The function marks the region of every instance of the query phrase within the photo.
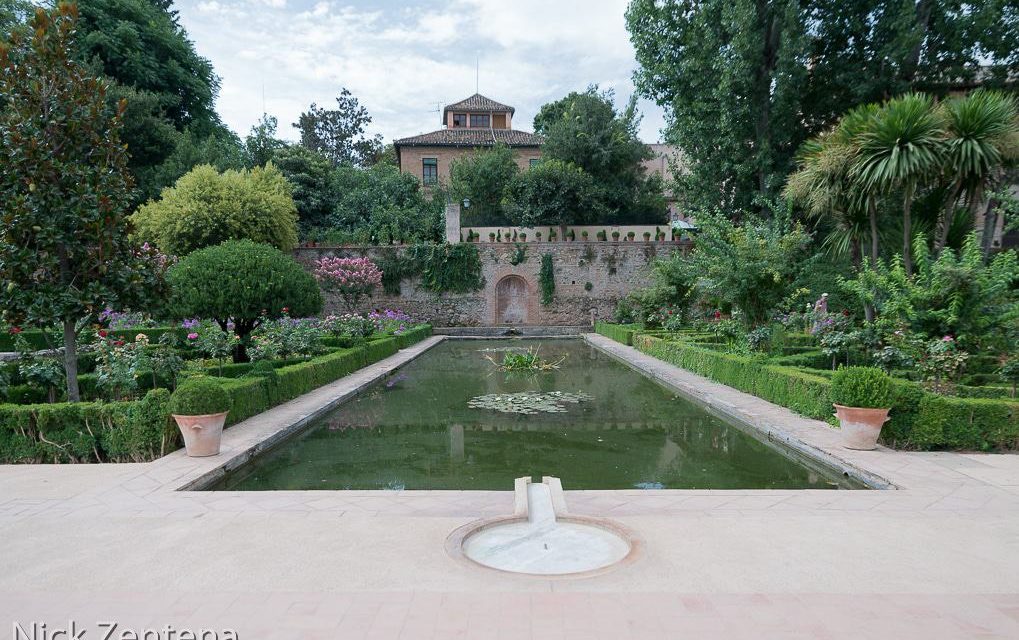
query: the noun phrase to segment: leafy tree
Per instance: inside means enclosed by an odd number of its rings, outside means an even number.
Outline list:
[[[245,148],[247,153],[249,166],[263,166],[268,162],[276,160],[276,153],[288,146],[286,142],[277,138],[278,120],[272,116],[264,113],[256,125],[252,127],[251,131],[244,142]],[[276,165],[281,165],[277,160]]]
[[[507,219],[505,208],[509,186],[519,171],[512,149],[504,144],[496,144],[494,147],[459,157],[453,161],[450,171],[450,190],[456,200],[461,201],[468,198],[471,204],[464,212],[464,224],[477,226],[504,225]]]
[[[749,327],[760,326],[768,320],[770,314],[787,295],[796,279],[811,239],[799,224],[790,224],[783,215],[767,221],[749,215],[738,225],[721,213],[698,213],[697,219],[699,231],[695,247],[690,259],[690,269],[699,276],[697,287],[700,292],[740,311],[745,325]]]
[[[331,257],[327,256],[316,261],[314,275],[324,290],[340,294],[350,313],[356,313],[359,301],[364,297],[371,297],[373,292],[381,283],[383,274],[375,263],[364,257],[353,258]]]
[[[803,140],[824,130],[851,107],[922,88],[941,94],[981,73],[983,83],[1000,83],[1019,70],[1015,8],[1008,2],[971,3],[963,6],[949,0],[808,0],[800,3],[789,0],[632,0],[627,12],[627,22],[640,66],[635,78],[639,90],[666,108],[670,119],[665,138],[681,147],[691,162],[691,172],[682,184],[685,197],[696,207],[752,208],[756,195],[777,193],[796,149]]]
[[[129,307],[140,303],[158,288],[158,273],[129,240],[128,210],[131,184],[124,149],[119,138],[124,107],[110,109],[107,84],[68,56],[78,14],[74,4],[62,3],[51,11],[38,10],[27,33],[15,32],[9,42],[0,44],[0,94],[7,97],[0,109],[0,220],[0,306],[5,323],[27,323],[44,329],[59,323],[63,330],[64,362],[68,400],[79,401],[76,328],[83,320],[108,306]]]
[[[248,167],[245,150],[236,134],[221,125],[216,125],[208,135],[203,136],[190,129],[180,133],[174,132],[174,149],[162,163],[147,170],[139,170],[140,175],[148,178],[145,182],[149,188],[171,186],[183,176],[198,166],[209,165],[219,171],[240,170]],[[159,190],[154,193],[144,192],[145,200],[159,197]]]
[[[293,186],[293,196],[301,226],[305,230],[326,224],[328,218],[333,211],[337,198],[332,167],[328,159],[320,153],[299,145],[289,145],[275,150],[273,163]]]
[[[129,99],[122,139],[130,152],[129,169],[136,176],[139,195],[137,202],[156,196],[161,188],[170,184],[179,176],[155,168],[172,155],[178,141],[167,137],[166,126],[172,126],[180,135],[188,130],[200,140],[222,128],[214,108],[219,82],[209,61],[198,54],[167,0],[89,0],[81,3],[79,30],[74,42],[77,56],[113,82],[108,97],[114,103],[121,98]]]
[[[163,190],[161,199],[142,206],[132,217],[141,239],[152,242],[164,252],[182,256],[201,248],[217,245],[227,240],[247,239],[272,245],[283,250],[291,250],[297,243],[297,215],[290,184],[271,163],[265,167],[247,170],[219,172],[209,165],[199,166],[184,176],[172,187]]]
[[[432,242],[441,240],[443,234],[442,215],[445,199],[442,193],[433,191],[431,199],[426,198],[419,181],[412,175],[400,172],[398,168],[382,162],[366,169],[347,166],[338,167],[334,170],[332,183],[336,198],[334,210],[329,219],[329,227],[357,235],[361,241],[378,242],[393,240]]]
[[[173,308],[181,318],[197,317],[215,320],[224,331],[232,330],[240,339],[238,348],[234,352],[234,362],[247,362],[246,344],[250,333],[266,320],[284,316],[303,317],[314,315],[322,310],[322,297],[314,277],[302,268],[292,257],[273,247],[248,240],[231,240],[216,246],[208,247],[191,253],[170,269],[167,277],[173,292]]]
[[[935,174],[941,167],[945,145],[944,138],[943,118],[929,97],[918,94],[910,94],[887,102],[869,122],[859,139],[859,159],[856,167],[862,187],[869,194],[883,194],[900,189],[902,196],[903,243],[902,259],[907,274],[912,273],[911,246],[911,210],[915,193],[920,181]]]
[[[308,111],[301,114],[298,121],[292,125],[300,131],[301,144],[311,150],[319,152],[329,158],[333,165],[350,164],[357,166],[366,166],[374,163],[381,154],[382,146],[382,135],[367,137],[365,131],[366,126],[371,123],[372,119],[368,112],[347,89],[343,88],[336,99],[337,109],[328,110],[312,103]]]
[[[27,0],[0,0],[0,38],[6,38],[16,28],[23,27],[33,10],[33,5]]]
[[[544,158],[571,163],[582,169],[593,178],[605,223],[651,223],[664,221],[666,209],[662,193],[663,185],[657,176],[647,176],[642,163],[652,157],[651,149],[639,140],[638,131],[640,118],[636,111],[634,97],[620,114],[613,105],[614,94],[610,91],[599,92],[595,85],[580,93],[575,92],[558,101],[544,105],[535,120],[545,137],[542,149]]]
[[[510,209],[510,217],[514,224],[522,226],[556,225],[560,226],[586,224],[598,220],[601,206],[592,177],[577,166],[560,160],[550,159],[542,162],[528,171],[522,172],[513,179],[508,189],[513,205]]]

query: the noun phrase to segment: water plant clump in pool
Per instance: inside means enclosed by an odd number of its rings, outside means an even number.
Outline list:
[[[491,356],[484,357],[501,370],[518,372],[523,371],[548,371],[558,369],[566,359],[565,355],[554,361],[546,360],[539,355],[540,346],[533,349],[528,349],[523,352],[509,351],[505,353],[501,362],[497,361]]]
[[[505,394],[489,394],[476,397],[468,401],[467,406],[472,408],[493,410],[505,413],[514,413],[528,415],[540,413],[563,413],[568,410],[563,404],[577,404],[594,399],[591,395],[581,392],[574,393],[557,391],[543,393],[533,392],[525,392]]]

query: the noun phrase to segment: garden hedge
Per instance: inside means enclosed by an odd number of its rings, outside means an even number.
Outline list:
[[[626,345],[632,345],[632,339],[635,332],[635,325],[623,325],[601,322],[596,322],[595,327],[595,331],[609,338]]]
[[[923,450],[946,449],[981,450],[1019,448],[1019,402],[1006,399],[981,399],[941,396],[928,392],[914,382],[895,380],[896,400],[882,434],[882,440],[892,447]],[[793,410],[808,417],[827,420],[831,418],[830,379],[791,367],[771,364],[767,360],[722,353],[680,341],[667,341],[657,337],[632,333],[628,336],[638,350],[680,367]],[[609,327],[595,327],[600,334],[615,339],[615,332]]]
[[[23,405],[0,404],[0,463],[135,462],[150,460],[179,448],[179,431],[169,418],[169,392],[165,389],[150,390],[141,400],[126,402],[92,402]],[[383,359],[431,334],[431,326],[423,325],[398,336],[370,342],[361,347],[334,351],[306,361],[277,368],[273,376],[261,376],[251,370],[248,377],[232,378],[216,378],[230,395],[232,405],[228,423],[233,424],[336,380],[367,365]]]

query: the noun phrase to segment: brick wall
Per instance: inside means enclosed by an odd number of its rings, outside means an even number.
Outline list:
[[[422,179],[422,158],[436,158],[437,162],[439,181],[445,184],[449,184],[450,168],[453,160],[476,151],[474,148],[454,147],[427,147],[407,146],[400,149],[400,168],[402,172],[411,174],[420,180]],[[530,167],[530,159],[539,159],[542,151],[537,147],[513,147],[514,157],[518,166],[524,170]]]
[[[400,296],[387,296],[379,288],[373,298],[362,303],[360,311],[369,311],[374,308],[401,308],[416,317],[428,319],[439,326],[486,326],[508,324],[543,325],[587,325],[594,319],[611,319],[618,300],[634,289],[650,284],[649,264],[655,257],[686,249],[690,245],[667,242],[529,242],[526,246],[526,260],[516,265],[510,264],[518,249],[514,244],[478,245],[486,284],[482,290],[466,294],[437,294],[421,289],[418,277],[403,281]],[[300,248],[295,250],[295,258],[310,268],[316,259],[327,255],[380,257],[385,251],[400,251],[400,247],[345,247],[341,248]],[[552,254],[556,289],[552,304],[540,305],[539,273],[542,255]],[[328,312],[346,312],[341,299],[329,296],[325,305]]]

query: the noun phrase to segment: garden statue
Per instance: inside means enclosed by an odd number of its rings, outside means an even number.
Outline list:
[[[827,306],[828,294],[824,292],[819,299],[814,303],[813,312],[814,316],[813,321],[814,321],[811,333],[817,333],[820,327],[821,320],[827,313]]]

